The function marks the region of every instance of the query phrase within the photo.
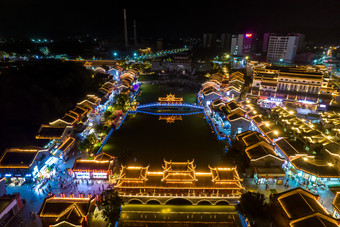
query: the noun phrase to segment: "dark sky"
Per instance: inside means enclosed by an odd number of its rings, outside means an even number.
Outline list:
[[[147,1],[151,4],[136,5],[132,8],[126,7],[129,21],[129,29],[132,29],[132,20],[136,18],[139,37],[165,37],[169,36],[174,37],[196,36],[201,37],[201,33],[208,32],[220,33],[251,32],[257,33],[270,32],[277,32],[281,33],[294,32],[306,33],[307,39],[322,42],[338,42],[340,38],[340,0],[295,0],[279,1],[275,0],[269,1],[248,1],[244,0],[232,1],[227,0],[221,1],[210,0],[200,1],[183,0],[181,1]],[[0,0],[0,36],[44,36],[48,37],[65,36],[77,34],[89,34],[101,36],[114,36],[121,37],[123,33],[123,10],[116,5],[111,4],[119,1],[114,0],[108,1],[92,1],[87,4],[85,0],[78,3],[74,0],[65,1],[51,0],[40,1],[28,0]]]

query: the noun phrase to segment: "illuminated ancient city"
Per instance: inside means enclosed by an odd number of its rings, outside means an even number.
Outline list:
[[[0,4],[0,14],[4,20],[0,23],[0,93],[2,108],[0,140],[0,226],[123,226],[216,226],[239,227],[334,227],[340,225],[340,23],[338,18],[340,3],[334,0],[299,2],[287,1],[278,8],[277,3],[241,0],[237,2],[230,2],[228,8],[209,2],[205,8],[184,8],[185,3],[177,8],[152,9],[134,8],[121,9],[102,4],[100,10],[95,10],[95,4],[74,7],[73,3],[34,3],[8,1]]]

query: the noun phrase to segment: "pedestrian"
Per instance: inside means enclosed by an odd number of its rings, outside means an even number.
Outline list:
[[[286,179],[285,186],[287,189],[288,185],[288,179]]]

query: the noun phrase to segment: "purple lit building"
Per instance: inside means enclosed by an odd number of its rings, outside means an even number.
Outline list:
[[[256,46],[255,44],[257,40],[255,34],[251,33],[244,33],[246,34],[241,34],[233,35],[231,39],[231,55],[234,56],[242,56],[251,55]]]

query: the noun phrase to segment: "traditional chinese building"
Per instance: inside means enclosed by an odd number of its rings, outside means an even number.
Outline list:
[[[240,197],[241,192],[244,188],[241,183],[242,181],[238,175],[236,167],[209,167],[209,171],[201,172],[196,170],[196,165],[194,165],[194,161],[180,162],[164,161],[161,171],[149,171],[149,166],[122,166],[116,187],[119,193],[127,202],[132,203],[136,202],[143,203],[156,202],[160,204],[169,204],[174,199],[180,199],[188,201],[192,204],[198,204],[203,201],[209,201],[211,205],[222,201],[227,204],[235,202]]]
[[[337,93],[330,81],[329,75],[321,70],[317,67],[305,66],[300,66],[292,67],[268,65],[267,64],[253,68],[253,82],[251,86],[251,91],[249,95],[251,97],[255,97],[259,100],[265,100],[269,103],[273,102],[276,103],[289,103],[293,105],[302,105],[312,107],[317,107],[324,108],[332,102]]]
[[[98,179],[107,180],[112,173],[113,163],[115,158],[105,153],[100,153],[102,154],[97,155],[94,160],[80,159],[80,158],[75,160],[73,167],[69,170],[71,175],[75,178],[80,179]]]
[[[274,146],[268,143],[268,141],[260,134],[256,131],[247,131],[237,135],[236,138],[238,142],[241,146],[249,159],[250,163],[250,167],[248,171],[252,177],[253,176],[256,183],[262,184],[266,183],[271,184],[282,184],[284,176],[286,175],[281,166],[285,163],[285,159],[278,156],[275,152]]]
[[[1,176],[6,177],[6,179],[10,179],[14,181],[19,181],[19,184],[23,182],[28,178],[36,177],[35,176],[39,172],[38,168],[38,164],[42,163],[45,158],[48,154],[48,150],[41,150],[37,147],[27,147],[23,148],[13,148],[5,150],[5,151],[0,158],[0,172]]]
[[[54,195],[46,198],[45,199],[39,212],[39,216],[42,222],[43,226],[75,226],[80,227],[87,226],[87,222],[88,216],[91,210],[94,206],[94,198],[73,198],[55,197]]]
[[[47,139],[51,140],[54,139],[63,141],[64,140],[72,133],[72,127],[70,126],[66,126],[54,127],[50,125],[48,125],[42,124],[39,130],[37,136],[36,134],[36,139]]]
[[[273,195],[271,199],[271,208],[270,217],[272,222],[272,226],[283,227],[296,227],[305,226],[322,227],[326,226],[329,227],[333,227],[339,226],[339,221],[332,217],[330,213],[322,206],[318,200],[319,196],[312,193],[301,188],[296,188],[284,192]]]
[[[174,96],[176,95],[169,93],[171,94],[169,94],[165,97],[159,97],[158,100],[160,103],[181,103],[183,102],[183,98],[181,96],[180,98],[176,97]]]
[[[51,152],[54,156],[59,157],[65,157],[74,146],[75,143],[75,139],[74,138],[69,136],[66,140],[57,147],[57,149],[55,149]]]

